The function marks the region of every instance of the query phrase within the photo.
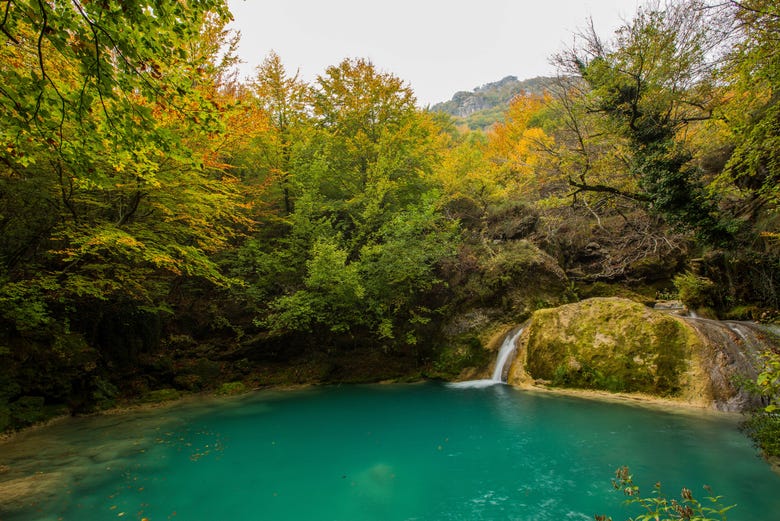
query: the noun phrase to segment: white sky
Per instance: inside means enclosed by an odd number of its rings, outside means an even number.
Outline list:
[[[601,36],[609,38],[622,20],[630,20],[638,5],[636,0],[480,0],[468,2],[461,0],[392,0],[379,3],[368,0],[227,0],[235,19],[232,27],[243,33],[239,53],[243,61],[242,75],[252,76],[255,68],[272,49],[279,55],[289,73],[299,70],[302,79],[311,82],[329,66],[338,64],[345,58],[369,58],[380,71],[391,73],[407,82],[414,90],[420,106],[448,100],[457,91],[469,91],[478,86],[511,75],[523,79],[554,73],[548,57],[572,43],[577,30],[585,26],[590,16]]]

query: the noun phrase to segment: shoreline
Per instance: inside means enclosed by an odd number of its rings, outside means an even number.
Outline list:
[[[641,393],[615,393],[608,391],[589,389],[568,388],[552,387],[541,384],[529,384],[531,385],[517,386],[513,385],[512,387],[521,390],[556,395],[569,396],[598,401],[619,403],[663,410],[667,412],[677,412],[726,417],[737,419],[745,417],[742,411],[724,411],[701,403],[684,401],[678,399],[658,396]]]
[[[277,392],[302,390],[320,386],[324,387],[343,385],[386,385],[433,382],[438,381],[422,379],[414,382],[390,380],[349,384],[320,384],[314,383],[271,385],[251,388],[245,392],[233,395],[224,395],[211,391],[184,394],[177,398],[158,402],[135,402],[129,401],[107,409],[77,415],[65,414],[28,426],[16,431],[0,433],[0,444],[7,443],[20,436],[46,428],[66,421],[70,418],[82,418],[119,415],[172,407],[189,403],[214,399],[235,398],[265,391]],[[668,412],[678,412],[729,417],[736,420],[745,416],[740,412],[718,410],[699,403],[687,402],[675,399],[639,393],[616,393],[600,390],[552,387],[535,383],[527,385],[516,385],[506,384],[515,389],[531,392],[553,395],[568,396],[592,400],[645,407]],[[778,472],[780,472],[780,461],[778,461]],[[452,384],[458,381],[447,381]]]
[[[85,418],[105,416],[120,416],[120,415],[174,407],[190,403],[203,402],[214,399],[236,398],[264,391],[294,391],[313,387],[318,384],[290,384],[261,386],[248,389],[244,392],[231,395],[219,394],[215,391],[204,391],[182,394],[177,398],[156,402],[128,401],[106,409],[80,414],[64,414],[50,418],[41,422],[30,425],[18,430],[0,433],[0,445],[12,441],[17,437],[53,426],[64,422],[71,418]]]

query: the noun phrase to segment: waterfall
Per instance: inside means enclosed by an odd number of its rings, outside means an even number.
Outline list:
[[[473,388],[486,387],[506,382],[505,375],[508,369],[508,366],[516,352],[516,341],[522,333],[524,328],[520,327],[508,332],[503,341],[499,349],[491,379],[474,380],[462,382],[458,382],[450,384],[451,387],[460,388]]]
[[[491,380],[496,383],[503,383],[505,380],[504,375],[507,364],[516,352],[516,341],[522,333],[524,328],[521,327],[509,332],[504,339],[504,340],[499,350]]]

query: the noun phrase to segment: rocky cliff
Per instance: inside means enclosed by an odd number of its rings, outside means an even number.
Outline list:
[[[461,119],[472,128],[483,128],[503,119],[503,112],[507,109],[512,98],[522,93],[539,95],[545,92],[554,79],[547,77],[537,77],[520,81],[516,76],[508,76],[498,81],[485,84],[470,91],[460,91],[454,94],[451,100],[434,105],[430,110],[445,113]]]

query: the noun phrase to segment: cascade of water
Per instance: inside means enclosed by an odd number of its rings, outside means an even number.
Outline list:
[[[493,373],[490,379],[474,380],[452,383],[448,385],[455,388],[478,388],[487,387],[505,382],[504,373],[507,367],[516,351],[516,342],[524,328],[520,327],[510,331],[505,337],[502,344],[499,349]]]
[[[497,383],[501,383],[505,381],[504,376],[505,367],[516,350],[516,341],[522,333],[524,328],[521,327],[508,333],[505,338],[499,350],[491,380]]]

